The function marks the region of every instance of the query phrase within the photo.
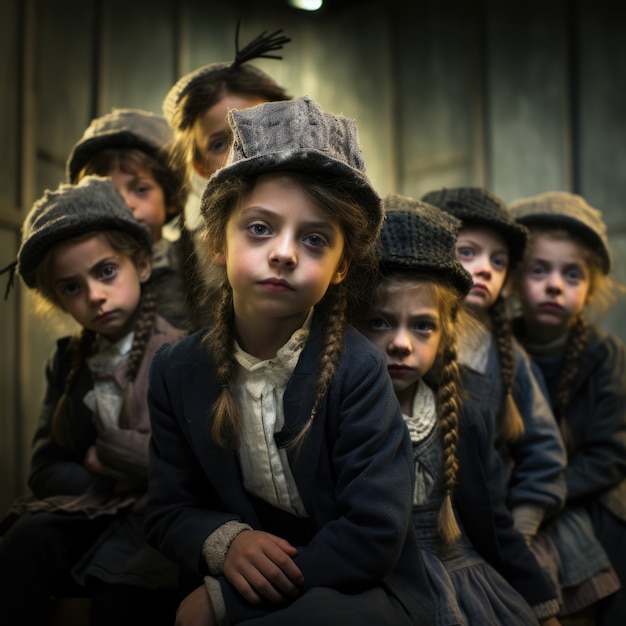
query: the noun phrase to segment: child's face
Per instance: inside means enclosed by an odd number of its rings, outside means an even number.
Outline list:
[[[408,415],[412,415],[412,405],[416,384],[431,368],[436,358],[441,338],[441,325],[438,298],[434,288],[429,284],[408,285],[400,287],[396,284],[384,289],[379,300],[360,326],[360,331],[386,355],[387,367],[395,391],[404,413]]]
[[[208,178],[223,165],[228,152],[230,132],[227,115],[229,109],[246,109],[266,101],[256,96],[244,96],[227,94],[224,98],[205,111],[202,115],[197,118],[194,124],[193,131],[196,155],[194,164],[197,171],[203,178]]]
[[[129,257],[117,253],[102,236],[94,235],[85,240],[61,242],[52,249],[51,268],[54,289],[63,309],[73,317],[82,327],[101,334],[111,341],[117,341],[131,331],[140,300],[142,283],[150,277],[150,263],[148,257],[137,268]]]
[[[253,189],[232,212],[227,223],[225,249],[214,258],[217,263],[226,267],[227,275],[233,291],[235,316],[253,327],[262,320],[298,328],[304,321],[310,309],[321,300],[331,283],[339,283],[345,276],[348,264],[343,260],[344,244],[343,232],[338,222],[330,218],[307,197],[299,184],[287,175],[276,173],[259,176]]]
[[[117,168],[108,173],[112,180],[114,185],[129,207],[137,221],[149,230],[154,244],[162,238],[162,228],[168,216],[168,211],[163,190],[149,170],[142,170],[132,174]]]
[[[543,341],[549,341],[565,335],[572,319],[581,312],[590,295],[590,269],[586,261],[585,250],[578,242],[546,234],[537,234],[530,243],[523,263],[520,269],[517,289],[526,329],[530,337]]]
[[[485,313],[497,299],[503,287],[506,277],[509,258],[508,248],[505,241],[500,234],[489,228],[477,227],[463,228],[457,239],[457,254],[462,265],[472,275],[473,285],[466,298],[466,303],[478,310]]]

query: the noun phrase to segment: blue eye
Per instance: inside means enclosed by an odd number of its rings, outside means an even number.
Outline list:
[[[464,247],[460,247],[457,249],[457,253],[460,259],[464,260],[468,260],[472,258],[473,256],[473,250],[470,248]]]
[[[265,224],[259,223],[255,223],[248,226],[248,231],[254,236],[261,237],[266,236],[270,234],[270,229]]]
[[[497,255],[492,258],[492,263],[496,268],[501,269],[506,269],[507,265],[507,259],[503,256]]]
[[[313,247],[323,247],[327,245],[327,241],[323,237],[318,234],[314,234],[309,235],[304,238],[304,242]]]
[[[368,322],[368,328],[375,330],[383,330],[389,328],[389,326],[385,320],[381,318],[374,318]]]
[[[225,136],[224,138],[217,139],[209,144],[208,149],[209,152],[217,154],[221,154],[225,153],[228,149],[229,144],[228,140]]]
[[[108,265],[103,267],[100,271],[99,275],[101,279],[106,280],[110,279],[115,277],[117,273],[117,268],[112,265]]]

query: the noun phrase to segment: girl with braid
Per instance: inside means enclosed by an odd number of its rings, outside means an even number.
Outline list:
[[[72,316],[81,329],[76,336],[61,339],[46,369],[47,388],[33,445],[29,484],[33,494],[14,503],[0,528],[4,536],[0,548],[0,611],[8,623],[43,624],[50,596],[83,595],[90,597],[90,625],[172,624],[174,616],[177,568],[143,541],[142,527],[147,485],[150,426],[146,398],[148,366],[155,351],[164,343],[173,343],[185,336],[158,315],[154,289],[148,284],[151,270],[150,232],[136,221],[110,179],[88,176],[77,185],[62,185],[36,202],[25,220],[16,271],[41,300],[42,307],[56,308]]]
[[[565,509],[548,528],[559,549],[561,581],[565,603],[573,612],[598,601],[589,611],[598,625],[626,624],[626,441],[626,351],[623,342],[587,321],[585,311],[604,311],[621,288],[609,277],[612,264],[605,223],[600,212],[590,206],[581,196],[566,192],[548,192],[515,201],[509,208],[516,220],[530,229],[530,241],[524,260],[515,275],[514,290],[521,306],[521,317],[515,321],[515,333],[542,372],[568,454],[565,476],[568,491]],[[587,584],[579,584],[594,574]],[[618,593],[611,593],[622,583]]]
[[[212,289],[207,290],[205,284],[214,287],[213,277],[202,275],[204,247],[199,241],[202,224],[200,203],[203,191],[210,176],[224,164],[228,152],[230,131],[226,115],[230,109],[243,109],[263,103],[290,99],[286,89],[253,63],[255,59],[282,59],[277,54],[290,39],[279,30],[271,33],[265,31],[240,48],[238,23],[235,38],[235,55],[232,61],[211,63],[197,68],[181,77],[168,91],[162,105],[163,114],[173,132],[170,156],[173,169],[185,171],[185,187],[188,194],[185,208],[181,216],[181,244],[183,248],[184,270],[189,304],[199,326],[211,320],[220,295]]]
[[[504,491],[517,528],[524,536],[542,563],[549,567],[553,556],[534,541],[543,522],[562,509],[565,499],[565,482],[563,476],[566,461],[563,443],[543,387],[541,376],[533,367],[528,356],[514,338],[505,309],[504,288],[508,276],[522,258],[527,238],[526,228],[515,222],[503,201],[488,190],[480,187],[442,188],[428,193],[421,200],[431,203],[461,220],[462,226],[456,245],[459,260],[472,277],[472,286],[465,299],[466,308],[483,324],[484,331],[464,338],[460,347],[460,360],[464,366],[464,385],[471,397],[471,401],[488,409],[487,418],[494,421],[497,449],[505,464],[502,485],[493,487]]]
[[[190,592],[178,608],[177,624],[392,625],[433,624],[432,601],[410,517],[413,483],[411,443],[385,367],[384,356],[345,321],[348,298],[363,285],[383,216],[380,199],[366,176],[354,120],[326,113],[307,97],[229,112],[233,142],[227,163],[209,179],[202,201],[205,246],[221,274],[221,300],[214,325],[155,355],[148,396],[153,432],[150,454],[150,486],[145,528],[149,542],[182,567]]]
[[[487,479],[497,475],[502,467],[494,448],[492,423],[462,403],[457,333],[472,332],[471,318],[461,304],[473,282],[456,257],[455,244],[460,222],[434,206],[402,196],[390,195],[385,200],[386,217],[380,237],[380,271],[354,317],[357,326],[386,356],[387,368],[413,443],[416,483],[413,499],[413,519],[435,601],[436,625],[447,626],[462,624],[497,624],[501,625],[558,624],[554,617],[559,609],[554,589],[535,561],[522,536],[514,530],[512,519],[502,500],[491,495]]]

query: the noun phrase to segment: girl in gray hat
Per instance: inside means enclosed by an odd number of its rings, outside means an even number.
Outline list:
[[[236,51],[234,60],[229,62],[217,62],[202,66],[184,75],[171,87],[162,104],[163,114],[173,132],[170,156],[173,166],[185,172],[186,205],[181,216],[181,238],[184,251],[184,270],[192,311],[196,316],[198,325],[210,323],[219,295],[212,292],[213,281],[202,273],[202,259],[199,267],[197,257],[203,257],[203,246],[197,241],[203,225],[200,210],[201,197],[210,176],[224,164],[228,152],[230,136],[227,114],[230,109],[243,109],[263,103],[291,99],[285,89],[266,73],[250,62],[260,58],[282,59],[274,54],[290,41],[280,30],[269,34],[263,32],[239,50],[239,23],[236,33]]]
[[[150,237],[147,230],[137,222],[109,179],[88,176],[77,185],[62,185],[36,202],[25,220],[16,271],[46,306],[70,314],[81,328],[76,336],[60,339],[46,370],[47,388],[34,441],[29,480],[32,495],[15,502],[2,524],[3,539],[0,545],[0,611],[6,624],[42,624],[50,596],[84,595],[91,596],[91,625],[172,624],[173,609],[167,595],[174,593],[177,569],[144,542],[141,530],[147,486],[148,445],[150,426],[146,396],[148,366],[155,351],[164,343],[173,343],[185,336],[156,313],[156,294],[148,282],[151,270]]]
[[[547,192],[514,202],[510,208],[517,221],[530,229],[530,241],[524,260],[515,275],[514,287],[521,306],[521,317],[515,322],[517,336],[541,370],[548,387],[553,408],[566,445],[568,461],[565,473],[568,495],[565,509],[549,528],[559,549],[565,611],[572,614],[600,599],[593,611],[598,623],[606,626],[626,623],[626,459],[626,349],[622,341],[588,322],[585,313],[595,305],[605,309],[619,288],[610,278],[611,260],[606,228],[600,212],[589,205],[581,196],[565,192]],[[612,568],[618,573],[619,581],[614,580]],[[620,582],[623,589],[612,594]]]
[[[150,452],[150,484],[146,529],[149,542],[181,566],[192,590],[179,607],[179,623],[292,625],[299,624],[390,625],[434,623],[429,586],[410,520],[414,477],[410,439],[380,352],[345,322],[348,295],[361,285],[383,217],[380,199],[367,179],[354,121],[324,112],[307,97],[229,112],[233,141],[227,164],[209,179],[202,201],[207,251],[221,274],[221,298],[214,325],[159,353],[152,364],[149,393],[153,437]]]
[[[386,217],[380,236],[380,270],[355,314],[358,329],[385,353],[388,371],[413,442],[416,484],[413,500],[413,521],[435,597],[437,625],[475,624],[522,625],[537,623],[554,624],[558,606],[556,591],[539,567],[521,535],[514,531],[510,513],[506,510],[500,485],[493,489],[493,476],[497,478],[499,465],[493,441],[495,428],[472,404],[464,403],[457,355],[459,338],[473,331],[472,319],[462,305],[473,281],[458,259],[454,247],[461,222],[434,206],[402,196],[390,195],[385,200]]]

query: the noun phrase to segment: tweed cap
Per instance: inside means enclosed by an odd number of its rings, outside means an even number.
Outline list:
[[[85,176],[77,185],[62,184],[55,190],[47,190],[44,194],[33,206],[27,216],[22,227],[22,240],[17,259],[17,270],[29,288],[35,287],[35,271],[45,254],[55,245],[67,239],[92,231],[119,230],[127,233],[137,240],[149,252],[151,248],[150,232],[138,223],[110,179],[93,176]]]
[[[460,219],[464,226],[482,226],[491,228],[500,234],[504,239],[509,249],[510,265],[513,266],[522,260],[528,236],[527,229],[514,220],[504,202],[489,190],[479,187],[458,187],[454,188],[444,188],[427,193],[421,199],[436,206]]]
[[[119,148],[138,149],[166,163],[168,145],[172,139],[173,134],[164,117],[139,109],[113,109],[111,112],[100,117],[93,119],[81,138],[73,147],[66,163],[66,180],[71,183],[75,183],[81,170],[88,162],[92,156],[102,150],[110,148]]]
[[[356,122],[343,116],[323,112],[319,105],[306,96],[291,100],[266,103],[246,109],[229,111],[228,119],[233,135],[233,142],[225,165],[209,178],[202,198],[201,211],[205,219],[211,214],[212,208],[210,196],[224,181],[232,177],[251,177],[274,171],[296,171],[314,174],[317,178],[338,177],[342,178],[342,188],[349,188],[365,210],[371,225],[372,238],[376,239],[383,217],[381,200],[365,173],[365,163],[359,143]]]
[[[542,225],[562,227],[583,239],[601,258],[603,273],[608,274],[611,270],[612,262],[607,233],[607,229],[600,211],[592,207],[579,195],[563,191],[554,191],[539,194],[531,197],[520,199],[512,203],[509,208],[514,218],[520,223],[528,227],[535,225]]]
[[[463,297],[467,294],[472,285],[472,278],[459,261],[456,251],[456,241],[461,224],[458,219],[430,204],[395,194],[389,194],[383,201],[386,214],[380,236],[381,264],[384,272],[397,268],[410,270],[420,274],[432,275],[435,279],[452,287]]]

